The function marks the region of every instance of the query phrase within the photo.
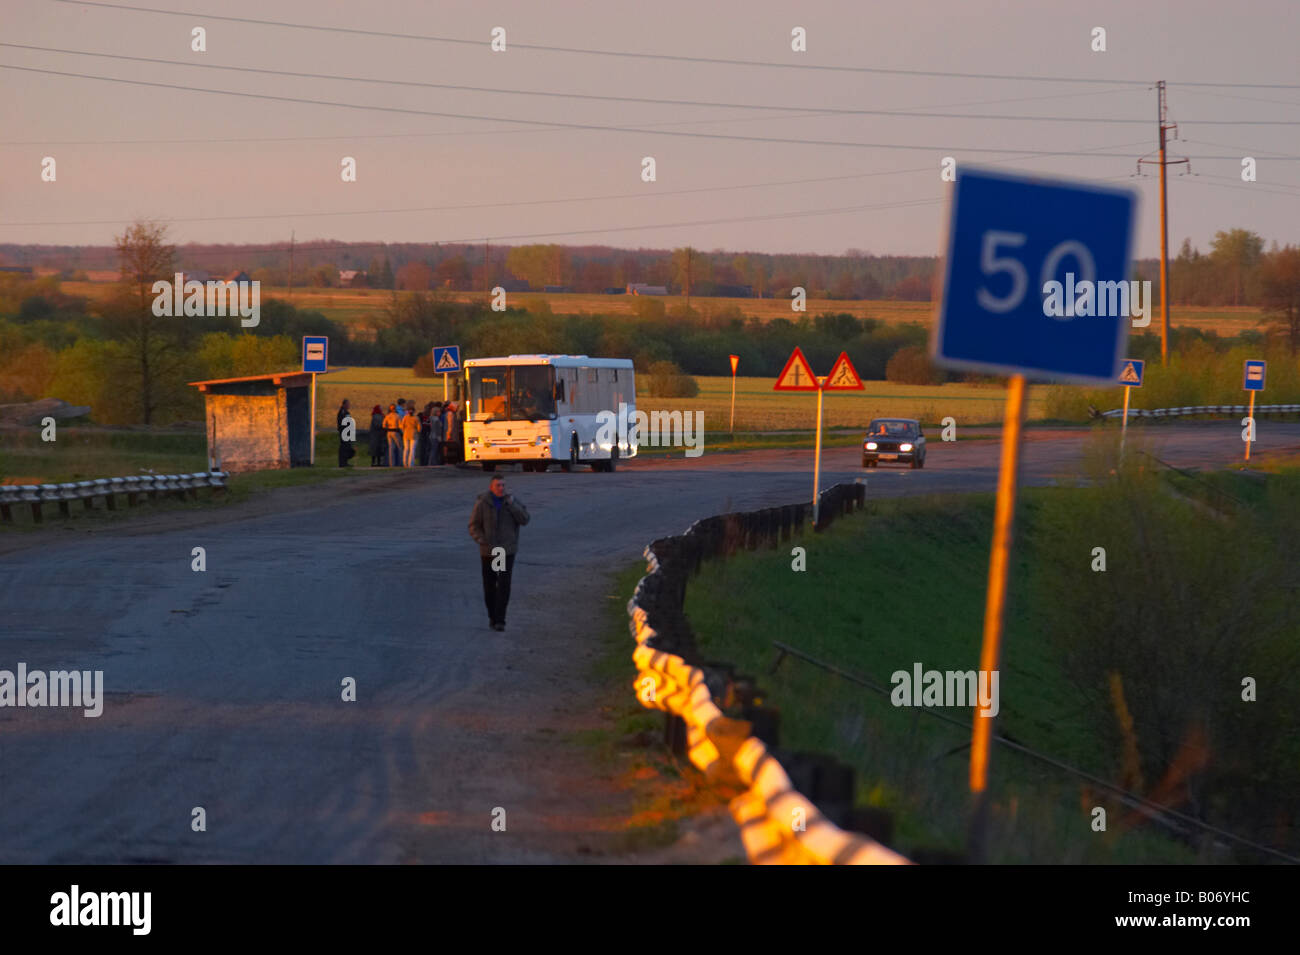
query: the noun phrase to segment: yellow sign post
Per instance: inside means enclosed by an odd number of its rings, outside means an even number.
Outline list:
[[[1026,383],[1023,374],[1010,376],[1007,399],[990,561],[979,675],[980,685],[992,685],[992,675],[999,667],[1009,567],[1013,536],[1019,465],[1025,410]],[[989,809],[987,788],[991,746],[995,716],[986,713],[977,704],[975,711],[970,764],[970,787],[974,803],[971,825],[971,861],[982,861],[986,855],[987,822]]]
[[[731,390],[730,417],[730,432],[734,440],[734,419],[736,384],[736,378],[739,356],[733,354],[729,356],[732,377]]]

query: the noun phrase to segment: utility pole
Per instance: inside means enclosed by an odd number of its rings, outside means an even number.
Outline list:
[[[1176,124],[1167,124],[1166,82],[1162,80],[1157,82],[1158,104],[1158,128],[1159,158],[1155,161],[1143,158],[1138,160],[1139,170],[1142,164],[1155,163],[1159,165],[1161,250],[1160,264],[1161,312],[1161,366],[1167,365],[1169,323],[1167,192],[1166,166],[1172,164],[1189,164],[1188,159],[1166,160],[1167,131],[1174,130],[1176,139]]]
[[[489,277],[489,240],[485,239],[484,275],[485,287],[485,292],[490,304],[491,296],[491,289]]]
[[[291,231],[291,236],[290,259],[288,277],[288,297],[292,301],[293,293],[294,250],[296,231]]]

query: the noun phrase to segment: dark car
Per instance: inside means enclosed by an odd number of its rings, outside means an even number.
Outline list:
[[[864,468],[876,467],[879,461],[907,463],[914,469],[925,467],[926,441],[920,423],[915,419],[881,418],[872,421],[864,438],[862,462]]]

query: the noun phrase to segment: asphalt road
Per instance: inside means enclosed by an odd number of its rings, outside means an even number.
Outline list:
[[[134,519],[89,533],[51,531],[9,538],[0,557],[0,668],[103,670],[106,693],[102,717],[84,718],[81,710],[0,708],[0,862],[538,862],[580,859],[575,846],[602,806],[619,808],[577,774],[581,759],[560,763],[542,754],[563,752],[565,729],[593,699],[584,674],[610,599],[622,606],[628,595],[610,592],[610,573],[638,559],[645,543],[713,513],[791,502],[811,495],[811,452],[800,449],[630,462],[614,474],[505,474],[510,488],[533,512],[522,539],[506,633],[487,629],[476,552],[466,530],[471,501],[487,482],[479,472],[446,470],[396,473],[391,481],[348,482],[348,489],[277,491],[262,503]],[[926,469],[861,470],[856,448],[825,451],[823,485],[867,475],[870,496],[993,490],[998,466],[998,441],[932,442]],[[1240,459],[1239,426],[1221,421],[1151,428],[1151,450],[1175,466],[1224,466]],[[1031,432],[1025,447],[1024,483],[1073,482],[1088,437],[1080,432]],[[1300,447],[1300,425],[1263,422],[1256,453]],[[207,572],[191,571],[191,550],[206,548]],[[357,702],[341,701],[341,680],[356,679]],[[207,831],[191,831],[192,808],[206,810]],[[492,831],[492,813],[506,810],[507,831]]]

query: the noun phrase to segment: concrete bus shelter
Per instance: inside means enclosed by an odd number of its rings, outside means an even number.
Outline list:
[[[210,459],[227,471],[245,471],[310,466],[314,433],[311,412],[312,373],[283,372],[274,374],[189,382],[204,395],[208,453]]]

